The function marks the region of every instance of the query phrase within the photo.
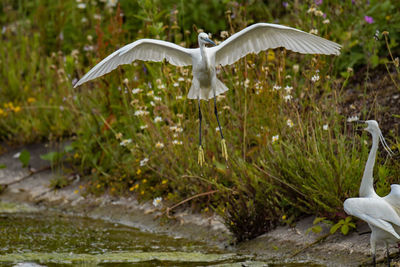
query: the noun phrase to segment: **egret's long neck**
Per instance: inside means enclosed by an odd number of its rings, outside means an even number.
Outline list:
[[[359,192],[360,197],[368,197],[377,196],[377,195],[374,190],[373,183],[373,170],[375,162],[376,156],[377,151],[379,143],[379,137],[377,133],[373,133],[372,136],[373,139],[372,144],[371,150],[369,154],[367,162],[365,167],[363,176]]]
[[[202,59],[205,63],[206,70],[207,69],[209,68],[209,64],[208,59],[206,52],[206,48],[205,44],[201,43],[200,45],[199,43],[200,48],[200,52],[201,52]]]

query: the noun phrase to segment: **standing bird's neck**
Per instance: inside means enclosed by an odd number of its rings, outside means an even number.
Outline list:
[[[206,47],[204,43],[199,43],[200,50],[202,59],[205,63],[206,68],[208,69],[209,65],[208,58],[206,52]]]
[[[378,196],[375,192],[373,185],[373,170],[375,162],[376,156],[377,151],[379,143],[379,137],[377,133],[373,133],[372,136],[372,145],[364,171],[364,172],[359,192],[360,197],[373,197]]]

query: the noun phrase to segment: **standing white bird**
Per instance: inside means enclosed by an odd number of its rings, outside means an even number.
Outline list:
[[[372,146],[365,168],[359,192],[360,197],[346,199],[344,203],[344,209],[347,214],[357,217],[367,222],[372,231],[370,239],[371,251],[373,258],[373,263],[376,267],[376,243],[382,242],[386,245],[388,264],[390,266],[389,244],[400,241],[400,185],[396,184],[391,185],[391,190],[390,194],[384,197],[377,196],[373,186],[373,172],[379,141],[380,140],[384,148],[390,155],[394,154],[387,144],[376,121],[374,120],[369,120],[364,122],[368,125],[365,130],[372,134]]]
[[[292,51],[304,54],[314,54],[339,55],[341,46],[336,43],[314,35],[286,26],[264,23],[259,23],[250,26],[234,34],[217,46],[211,41],[206,33],[199,33],[198,38],[199,49],[188,49],[169,42],[151,39],[144,39],[138,40],[119,49],[104,59],[94,67],[77,82],[74,87],[110,72],[122,64],[129,64],[135,60],[152,61],[162,62],[164,59],[175,66],[187,66],[192,65],[193,81],[188,95],[188,99],[197,99],[199,110],[199,145],[198,162],[201,166],[204,161],[204,154],[201,142],[201,125],[202,117],[200,107],[200,99],[207,100],[214,97],[214,110],[218,123],[221,136],[222,154],[226,161],[228,156],[225,142],[219,121],[216,104],[216,97],[229,89],[216,77],[216,65],[224,66],[231,64],[250,53],[258,53],[264,50],[282,47]],[[205,44],[213,44],[213,48],[207,48]]]

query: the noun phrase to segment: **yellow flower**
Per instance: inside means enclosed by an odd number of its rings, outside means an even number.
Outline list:
[[[79,192],[79,190],[74,190],[74,194],[78,194]]]
[[[145,193],[143,189],[141,192],[141,195],[145,195],[143,194]]]
[[[81,156],[77,153],[75,153],[73,157],[74,157],[74,159],[80,158],[78,157]]]
[[[17,106],[13,108],[13,111],[17,113],[17,112],[21,111],[21,107],[19,106]]]
[[[98,183],[96,187],[99,188],[102,186],[99,184]]]
[[[135,187],[133,186],[129,188],[129,191],[131,191],[135,190]]]
[[[33,103],[37,100],[35,98],[31,97],[30,96],[27,100],[28,103]]]
[[[287,216],[286,218],[286,215],[283,215],[282,218],[282,220],[286,220]]]
[[[140,175],[141,173],[141,169],[138,169],[136,172],[137,175]]]
[[[147,183],[147,179],[144,179],[143,178],[142,183]]]
[[[134,187],[134,189],[138,189],[139,188],[139,184],[136,184]]]
[[[269,61],[274,61],[275,59],[275,54],[273,50],[268,50],[267,59]]]
[[[168,181],[169,180],[166,179],[162,180],[162,184],[166,184]]]
[[[5,114],[6,114],[4,110],[0,108],[0,116],[3,116],[1,115],[5,116]]]

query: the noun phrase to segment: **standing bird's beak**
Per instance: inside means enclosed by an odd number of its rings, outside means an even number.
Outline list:
[[[203,39],[214,46],[216,46],[216,45],[211,39],[207,38],[205,39]]]

